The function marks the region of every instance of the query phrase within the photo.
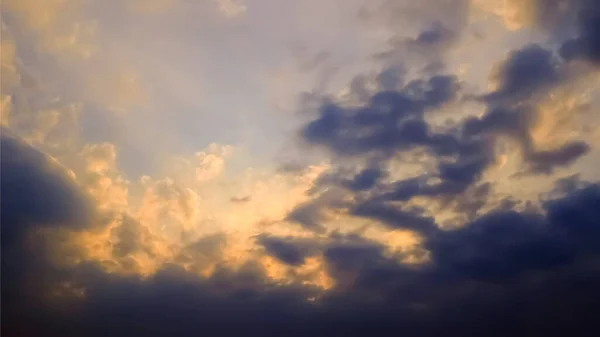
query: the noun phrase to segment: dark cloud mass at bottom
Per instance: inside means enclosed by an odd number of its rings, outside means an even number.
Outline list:
[[[305,256],[321,254],[336,285],[324,294],[300,283],[285,286],[272,284],[257,265],[249,264],[237,271],[217,270],[210,278],[202,279],[174,265],[166,265],[156,274],[146,279],[105,273],[92,263],[65,270],[53,266],[23,241],[23,235],[4,235],[50,225],[59,218],[65,226],[76,226],[81,218],[70,214],[71,204],[84,197],[60,182],[60,176],[46,170],[42,160],[9,160],[37,156],[36,151],[3,136],[2,185],[2,336],[196,336],[200,335],[221,336],[475,336],[592,336],[597,326],[596,315],[600,310],[600,190],[599,184],[560,184],[574,187],[558,191],[563,196],[544,202],[544,213],[499,210],[483,216],[457,230],[426,232],[424,245],[431,255],[429,263],[413,265],[401,264],[384,253],[384,246],[357,235],[331,234],[328,239],[315,242],[290,238],[263,237],[259,240],[269,253],[289,264],[301,264]],[[38,285],[67,279],[86,288],[85,297],[57,302],[46,300]],[[35,203],[21,203],[22,198],[34,198],[41,195],[52,195],[53,211],[49,212]],[[41,184],[21,184],[20,194],[8,190],[25,172]]]

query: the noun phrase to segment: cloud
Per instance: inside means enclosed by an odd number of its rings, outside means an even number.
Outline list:
[[[171,232],[171,236],[178,240],[180,235],[192,229],[198,216],[199,196],[194,190],[181,186],[168,177],[164,179],[156,181],[149,181],[144,184],[145,189],[142,198],[138,212],[140,219],[146,223],[156,223],[159,228]]]
[[[572,90],[582,78],[580,73],[551,51],[536,44],[527,44],[509,53],[490,75],[496,83],[490,92],[480,96],[485,112],[477,116],[471,116],[442,126],[434,124],[431,116],[441,115],[446,105],[459,99],[467,89],[452,75],[432,75],[425,72],[398,88],[388,89],[381,86],[370,92],[362,84],[364,77],[357,76],[350,86],[358,101],[351,104],[326,98],[321,106],[316,109],[317,115],[305,124],[300,133],[302,139],[308,143],[328,150],[337,169],[363,161],[377,162],[379,167],[388,167],[413,151],[422,151],[432,164],[421,164],[422,171],[415,176],[376,183],[378,178],[371,178],[364,187],[357,185],[340,173],[327,173],[317,181],[323,186],[339,186],[350,190],[355,199],[343,207],[352,209],[354,215],[377,220],[393,228],[404,228],[423,233],[434,233],[441,224],[440,219],[453,216],[440,214],[451,210],[456,220],[445,219],[446,223],[459,223],[472,219],[499,202],[495,193],[495,183],[487,175],[499,163],[506,161],[497,147],[508,139],[522,161],[514,175],[551,175],[569,168],[579,159],[590,152],[591,146],[586,135],[568,131],[569,125],[556,126],[553,147],[539,138],[539,131],[549,127],[548,102],[555,101],[555,97]],[[289,214],[307,225],[325,221],[321,215],[338,207],[315,200]],[[443,37],[442,30],[426,29],[406,47],[418,50],[424,45],[435,44]],[[577,117],[573,106],[560,112],[566,121],[575,121]],[[375,176],[394,176],[389,172],[380,170]],[[437,211],[424,212],[423,208],[437,207]]]
[[[81,59],[89,58],[92,54],[95,46],[91,39],[95,32],[95,23],[85,17],[85,2],[78,0],[57,0],[43,1],[31,0],[19,1],[9,0],[4,3],[2,14],[17,20],[19,26],[24,28],[24,32],[33,34],[36,39],[37,46],[41,51],[57,55],[64,55]]]
[[[290,265],[300,265],[304,264],[307,257],[311,255],[311,251],[314,255],[315,248],[315,244],[309,241],[308,242],[296,241],[292,238],[281,238],[263,235],[259,237],[257,241],[259,245],[262,245],[268,253],[283,262]]]
[[[3,181],[2,188],[4,196],[2,199],[3,217],[6,221],[2,231],[8,234],[14,230],[18,232],[24,231],[29,226],[76,226],[84,227],[91,221],[87,217],[91,215],[92,208],[87,196],[80,191],[76,183],[64,168],[57,164],[46,155],[40,152],[16,138],[6,135],[7,131],[3,129],[2,142],[2,171]]]
[[[121,211],[127,207],[128,203],[128,181],[123,178],[116,165],[116,160],[117,156],[115,146],[109,143],[103,143],[101,144],[89,144],[84,146],[79,155],[82,161],[84,166],[81,171],[80,179],[85,190],[93,196],[99,208],[107,210],[115,209]]]
[[[362,171],[358,174],[348,183],[348,187],[352,190],[358,191],[371,189],[372,187],[376,185],[378,179],[380,179],[383,174],[379,168],[367,168]]]
[[[560,28],[564,29],[564,26],[570,24],[580,7],[586,0],[582,1],[576,0],[523,0],[471,0],[473,12],[481,11],[484,13],[496,15],[509,30],[514,31],[525,28],[536,28],[544,30],[556,31]]]
[[[536,0],[529,1],[509,0],[471,0],[471,10],[473,14],[492,14],[498,16],[509,30],[517,30],[522,28],[523,26],[531,24],[535,18],[535,14],[534,12]]]
[[[12,310],[28,310],[33,303],[22,300],[27,297],[45,301],[48,289],[61,275],[59,270],[51,268],[51,260],[48,248],[51,244],[44,240],[40,241],[36,234],[46,229],[68,228],[75,231],[81,231],[95,224],[96,215],[93,201],[81,190],[68,172],[49,157],[11,135],[8,130],[3,129],[1,139],[1,191],[2,257],[3,283],[2,292],[3,304],[12,309],[3,310],[3,318],[14,317]],[[36,281],[41,279],[46,281],[40,283]]]
[[[563,42],[560,51],[560,55],[567,60],[573,60],[577,59],[591,62],[597,65],[600,54],[597,33],[600,28],[597,23],[600,11],[597,2],[590,0],[531,0],[521,1],[517,0],[511,1],[477,1],[473,1],[475,6],[500,16],[510,29],[517,29],[528,26],[538,27],[545,31],[563,38]],[[575,31],[577,36],[564,40],[564,31],[570,29]]]
[[[556,85],[560,81],[562,76],[559,71],[558,64],[551,51],[543,48],[538,45],[533,44],[512,52],[500,66],[496,70],[493,79],[496,83],[497,89],[486,99],[493,100],[517,100],[528,98],[535,93],[545,87]]]
[[[323,231],[324,227],[322,226],[334,215],[330,210],[344,207],[344,195],[342,191],[332,189],[322,193],[316,197],[297,205],[290,210],[285,217],[285,220],[295,223],[298,223],[306,229],[317,231]]]
[[[386,256],[380,243],[355,235],[331,235],[326,241],[316,242],[264,237],[267,249],[292,263],[300,263],[300,256],[322,252],[327,272],[336,282],[332,291],[311,299],[315,294],[311,287],[298,284],[277,286],[265,279],[259,266],[249,264],[236,271],[216,269],[212,277],[203,280],[174,265],[166,266],[151,277],[142,279],[106,274],[92,267],[82,267],[70,275],[75,283],[85,287],[85,296],[75,300],[82,315],[68,317],[70,324],[57,324],[36,320],[37,325],[23,324],[25,316],[17,316],[10,305],[3,315],[21,318],[2,325],[7,333],[48,331],[62,334],[120,335],[125,312],[130,329],[126,334],[162,333],[174,327],[182,334],[193,333],[201,323],[204,332],[234,335],[243,332],[249,335],[287,333],[291,335],[324,334],[336,330],[352,335],[386,335],[399,329],[411,328],[407,335],[429,336],[445,331],[454,335],[485,334],[493,328],[496,332],[523,335],[530,329],[550,332],[555,329],[574,328],[570,322],[577,322],[575,333],[589,328],[594,319],[584,313],[597,309],[598,303],[588,300],[596,295],[598,248],[598,216],[595,205],[600,201],[600,190],[597,184],[588,185],[564,191],[562,196],[544,203],[545,213],[499,211],[480,218],[459,229],[437,232],[425,237],[424,245],[432,254],[429,262],[416,265],[400,264]],[[222,245],[218,236],[190,247],[195,254],[190,261],[210,261]],[[551,318],[566,315],[573,310],[583,310],[568,322]],[[525,321],[518,317],[535,311],[535,316]],[[461,311],[460,315],[451,314],[450,306]],[[46,312],[30,303],[39,315]],[[31,261],[23,258],[22,263],[31,266]],[[548,300],[561,305],[547,306]]]
[[[576,87],[579,80],[575,74],[569,74],[570,68],[565,63],[558,60],[553,56],[551,51],[536,45],[529,45],[511,53],[505,61],[497,67],[494,76],[497,83],[497,88],[485,97],[490,110],[483,118],[469,120],[465,125],[470,132],[481,133],[485,129],[516,139],[526,162],[530,163],[532,171],[544,173],[552,172],[556,167],[567,166],[588,152],[590,146],[582,140],[564,139],[561,144],[557,144],[551,149],[538,150],[535,137],[539,130],[549,127],[550,118],[545,116],[547,108],[547,102],[563,92],[569,91],[568,87]],[[568,122],[576,118],[577,112],[571,107],[564,107],[561,113],[563,120]],[[558,133],[564,132],[557,126],[554,130]],[[569,124],[561,126],[568,130]]]
[[[598,32],[600,32],[600,24],[598,24],[600,17],[600,7],[596,2],[588,0],[581,0],[579,1],[573,1],[573,5],[578,7],[576,26],[579,36],[565,42],[560,49],[560,53],[565,59],[570,60],[579,59],[591,62],[597,66],[600,61],[600,42],[598,36]]]
[[[320,184],[342,186],[357,192],[375,190],[375,196],[370,196],[354,202],[355,215],[378,219],[396,228],[404,226],[419,231],[435,228],[435,221],[427,216],[415,214],[409,210],[399,210],[384,203],[388,201],[410,201],[417,196],[438,199],[449,195],[458,196],[480,180],[484,171],[494,163],[493,137],[480,137],[479,127],[487,122],[469,120],[461,126],[443,129],[430,125],[426,118],[427,114],[436,113],[447,103],[456,99],[461,89],[453,76],[435,75],[428,78],[413,80],[397,91],[381,91],[375,93],[358,107],[348,107],[329,102],[320,107],[317,118],[308,122],[301,131],[301,135],[308,143],[327,148],[343,167],[345,161],[359,158],[378,163],[379,169],[367,169],[349,181],[345,178],[327,177],[320,179]],[[399,156],[420,150],[435,163],[432,171],[417,173],[420,177],[376,184],[378,178],[391,175],[383,168],[397,161]],[[305,208],[301,214],[319,214]],[[490,126],[499,127],[494,120],[490,120]],[[492,136],[493,130],[489,129],[484,132]],[[310,209],[321,209],[313,203]],[[484,118],[494,118],[491,113]],[[505,130],[512,130],[510,124]]]
[[[230,155],[232,150],[232,146],[220,146],[216,144],[211,144],[209,147],[207,152],[201,152],[195,153],[199,162],[198,166],[196,169],[196,179],[201,182],[213,179],[223,172],[224,166],[224,159]]]
[[[247,202],[251,200],[251,198],[250,196],[247,196],[243,197],[234,197],[230,198],[230,201],[233,203],[243,203]]]
[[[371,152],[381,152],[388,156],[399,150],[405,150],[419,146],[435,146],[436,140],[428,134],[428,125],[422,120],[425,110],[434,109],[455,98],[459,86],[455,83],[456,78],[439,75],[424,81],[416,80],[408,83],[401,92],[389,91],[382,91],[372,96],[367,104],[359,108],[345,108],[334,103],[327,103],[320,108],[318,118],[307,124],[302,131],[302,137],[309,143],[324,145],[330,149],[343,155],[355,155]]]
[[[320,262],[312,260],[293,270],[294,274],[275,272],[279,266],[270,267],[262,253],[247,254],[248,250],[255,249],[253,236],[270,228],[261,228],[263,223],[282,221],[287,211],[305,199],[304,194],[317,176],[311,169],[301,176],[278,175],[266,177],[263,172],[248,170],[237,188],[245,186],[249,189],[241,191],[253,197],[238,205],[232,205],[221,189],[224,180],[219,180],[214,187],[197,181],[195,167],[188,167],[188,172],[172,171],[179,176],[158,179],[146,176],[138,181],[127,181],[117,165],[117,148],[112,143],[86,144],[68,158],[75,172],[61,166],[54,158],[50,163],[64,170],[63,174],[72,181],[74,188],[89,205],[87,210],[95,216],[77,231],[62,224],[45,229],[40,239],[48,239],[48,249],[52,251],[51,265],[71,269],[90,263],[97,264],[97,268],[105,273],[149,277],[157,273],[165,263],[173,263],[204,278],[211,277],[218,269],[236,270],[252,260],[268,270],[267,278],[281,282],[289,282],[294,279],[291,275],[300,275],[305,282],[323,284],[319,277]],[[199,258],[202,254],[193,253],[209,242],[208,237],[220,236],[225,244],[207,261],[190,263],[189,259]],[[274,233],[295,233],[282,225]],[[209,153],[215,153],[227,147],[210,146]],[[205,198],[206,195],[216,195],[216,191],[220,191],[220,197]],[[83,208],[76,203],[71,202],[78,210]],[[6,149],[5,154],[13,153]]]
[[[318,53],[299,68],[310,72],[325,61],[334,65],[340,55],[353,55],[353,45],[373,56],[367,68],[345,60],[336,75],[301,99],[303,104],[289,125],[263,124],[251,112],[267,107],[269,98],[254,90],[241,97],[237,87],[210,98],[208,109],[227,111],[219,101],[239,101],[248,121],[263,126],[264,140],[293,126],[300,144],[284,154],[293,163],[278,170],[259,145],[236,144],[234,137],[215,140],[204,124],[185,119],[185,126],[173,133],[171,122],[206,112],[201,107],[159,100],[164,94],[138,64],[151,55],[183,46],[193,62],[200,53],[208,59],[241,53],[240,66],[216,62],[211,83],[243,77],[253,82],[249,65],[278,64],[280,49],[272,50],[272,41],[287,41],[288,16],[281,16],[284,27],[262,20],[266,2],[251,8],[238,1],[211,1],[209,9],[240,20],[234,27],[221,21],[215,31],[186,39],[191,17],[198,19],[197,7],[177,1],[128,2],[103,8],[101,2],[68,0],[38,4],[33,1],[11,2],[3,10],[2,71],[1,198],[3,335],[112,336],[212,335],[225,336],[391,336],[472,336],[583,335],[594,328],[599,297],[600,189],[595,175],[583,174],[596,159],[596,101],[595,2],[583,0],[563,1],[380,1],[360,12],[361,24],[376,24],[392,37],[387,41],[355,41],[354,28],[340,33],[353,37],[345,42],[327,27],[301,20],[331,50]],[[490,30],[501,29],[512,50],[496,60],[495,50],[461,50],[461,60],[485,77],[488,72],[471,63],[476,52],[496,65],[489,76],[493,85],[486,89],[454,71],[453,54],[474,30],[482,40]],[[362,4],[346,1],[324,4],[307,1],[300,8],[333,25],[343,13],[354,13]],[[149,136],[161,140],[147,147],[161,161],[158,169],[129,147],[138,140],[140,127],[159,121]],[[533,26],[545,41],[521,32],[507,33],[496,22],[467,20],[474,6],[502,17],[512,28]],[[150,61],[170,79],[173,72],[199,76],[200,72],[175,53],[168,66]],[[106,135],[100,124],[85,118],[111,111],[114,123],[127,123],[120,137]],[[162,144],[183,128],[197,141],[167,152]],[[176,78],[168,92],[183,91],[195,97],[197,83]],[[209,47],[196,55],[194,40],[216,41],[226,49],[215,53]],[[105,37],[107,14],[113,15],[120,38]],[[64,70],[76,79],[47,81]],[[72,69],[94,69],[73,76]]]

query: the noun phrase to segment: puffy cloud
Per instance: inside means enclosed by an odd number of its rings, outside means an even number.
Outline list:
[[[81,180],[84,187],[95,199],[100,207],[108,210],[113,209],[122,210],[126,208],[128,204],[128,182],[121,176],[119,171],[116,166],[116,152],[113,144],[105,143],[103,144],[86,145],[81,152],[81,157],[85,166],[82,173]]]
[[[254,235],[269,229],[264,221],[282,222],[286,212],[302,201],[318,175],[308,170],[305,176],[296,177],[281,175],[268,178],[262,173],[257,175],[248,172],[241,183],[252,198],[241,204],[230,203],[226,197],[221,204],[217,198],[205,198],[206,193],[215,193],[212,187],[199,184],[195,179],[195,167],[188,167],[190,180],[168,178],[156,179],[144,176],[139,182],[127,182],[117,166],[116,147],[111,143],[87,144],[71,158],[76,174],[53,161],[73,183],[73,187],[89,205],[87,212],[95,215],[80,231],[63,225],[45,230],[42,236],[48,239],[52,255],[51,264],[65,268],[78,268],[88,263],[97,264],[97,268],[106,273],[150,277],[156,273],[167,263],[175,264],[200,277],[209,278],[220,270],[236,270],[249,263],[257,263],[265,268],[266,278],[286,283],[296,280],[296,276],[307,282],[323,287],[327,284],[326,277],[322,275],[321,263],[314,259],[301,266],[289,268],[266,261],[268,257],[255,250]],[[203,246],[211,242],[213,236],[226,244],[217,245],[210,258],[202,262],[195,259],[202,257]],[[227,152],[228,147],[209,146],[208,153]],[[7,147],[6,155],[14,156]],[[275,233],[286,233],[285,226],[282,231]]]
[[[227,146],[220,146],[216,144],[211,144],[208,148],[206,152],[199,152],[195,154],[199,163],[196,169],[196,179],[201,182],[210,180],[221,174],[224,168],[224,161],[231,153],[233,147]]]
[[[197,216],[199,200],[198,194],[191,189],[180,186],[171,179],[167,178],[159,181],[149,181],[144,185],[145,189],[138,212],[141,220],[145,223],[153,223],[165,233],[169,233],[173,240],[180,240],[180,237],[193,228]]]

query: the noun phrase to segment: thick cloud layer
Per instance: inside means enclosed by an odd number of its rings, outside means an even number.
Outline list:
[[[599,140],[582,129],[564,131],[577,113],[573,103],[600,70],[599,1],[590,0],[532,0],[502,3],[518,8],[518,17],[544,37],[544,41],[518,44],[503,57],[495,55],[488,88],[476,87],[453,58],[473,34],[471,22],[476,0],[422,1],[385,1],[360,11],[360,25],[377,23],[378,34],[389,34],[385,52],[376,54],[377,71],[353,76],[342,95],[313,92],[296,130],[301,156],[325,156],[327,164],[286,168],[265,179],[245,179],[260,170],[225,172],[233,147],[212,144],[189,159],[178,157],[173,170],[163,180],[148,176],[124,178],[114,143],[81,144],[70,134],[62,139],[56,127],[62,118],[34,120],[21,97],[22,92],[2,91],[2,107],[19,108],[18,119],[3,120],[0,148],[2,296],[2,336],[475,336],[594,336],[600,304],[600,183],[583,175]],[[51,55],[86,51],[76,38],[57,41],[52,34],[63,30],[60,14],[67,2],[46,7],[51,15],[40,25],[27,4],[11,3],[11,19],[35,33],[42,49],[52,45]],[[246,30],[244,16],[261,14],[251,2],[217,1],[224,16],[242,21],[234,30]],[[2,71],[22,68],[6,61],[4,39]],[[589,117],[587,128],[597,127],[597,116]],[[316,30],[334,41],[325,26]],[[542,194],[522,194],[522,190],[543,190]],[[404,24],[416,29],[416,33],[404,31]],[[593,99],[583,103],[593,112]],[[18,75],[9,89],[20,86]]]
[[[12,284],[15,275],[9,265],[17,261],[21,269],[31,271],[40,267],[38,257],[21,253],[16,261],[11,252],[28,250],[25,242],[3,243],[3,334],[46,334],[66,336],[160,336],[174,333],[184,336],[203,334],[230,336],[242,334],[252,336],[277,335],[304,336],[308,335],[385,336],[401,333],[408,336],[432,336],[441,333],[452,336],[483,335],[505,335],[526,336],[532,331],[550,336],[573,335],[585,335],[594,328],[594,314],[600,307],[597,284],[600,279],[600,214],[597,206],[600,202],[600,185],[574,182],[557,186],[556,192],[563,196],[544,202],[544,212],[498,210],[479,218],[459,229],[424,233],[424,246],[430,253],[429,262],[416,265],[406,265],[385,254],[383,246],[360,236],[332,234],[320,241],[265,237],[258,239],[266,251],[287,264],[300,264],[307,256],[322,255],[337,285],[329,292],[319,295],[314,290],[301,284],[282,286],[269,283],[259,267],[249,264],[236,272],[218,271],[210,278],[203,281],[176,266],[165,265],[162,271],[147,279],[106,274],[92,265],[83,265],[68,273],[70,281],[86,286],[86,297],[73,300],[59,315],[57,309],[24,295],[31,290],[30,283]],[[68,216],[71,205],[82,200],[74,188],[67,194],[59,176],[43,173],[40,161],[17,164],[13,159],[35,154],[34,150],[15,145],[13,139],[3,139],[5,160],[2,165],[4,182],[14,181],[25,171],[44,179],[49,184],[22,185],[21,193],[32,196],[42,193],[52,195],[55,203],[52,214],[33,204],[25,213],[39,225],[58,219],[54,214],[66,214],[59,219],[68,223],[81,221]],[[10,218],[3,212],[2,224],[3,232],[12,226],[29,224],[15,221],[20,211]],[[17,312],[13,298],[17,293],[26,310]],[[3,184],[3,202],[13,202],[12,193],[6,194],[8,184]],[[47,263],[43,268],[59,273]],[[313,302],[305,300],[311,296],[317,296]],[[419,254],[411,250],[404,254]]]

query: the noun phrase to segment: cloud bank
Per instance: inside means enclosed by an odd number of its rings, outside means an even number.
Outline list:
[[[216,1],[198,7],[179,1],[127,1],[118,5],[90,1],[10,2],[2,8],[2,105],[1,160],[2,334],[8,336],[163,336],[167,335],[264,336],[507,336],[587,336],[593,333],[600,304],[600,178],[593,168],[598,165],[598,99],[600,6],[593,0],[367,2],[330,2],[332,8],[308,1],[301,10],[329,19],[331,26],[316,27],[324,33],[308,35],[307,22],[289,27],[276,20],[264,27],[269,6],[239,1]],[[105,15],[112,13],[128,38],[172,37],[191,20],[195,9],[217,33],[197,43],[213,52],[245,51],[244,75],[220,68],[219,57],[206,57],[204,69],[222,69],[218,78],[200,78],[221,94],[200,105],[195,96],[195,81],[183,75],[198,64],[170,64],[160,77],[158,58],[144,57],[121,41],[110,36]],[[257,52],[250,37],[257,32],[277,46],[284,38],[272,32],[287,29],[290,36],[332,44],[329,51],[315,51],[315,88],[297,94],[295,113],[270,105],[272,84],[262,86],[257,97],[240,94],[271,78],[262,63],[294,63]],[[238,121],[260,128],[238,142],[227,143],[226,129],[196,122],[202,113],[233,129]],[[489,51],[479,49],[499,33],[514,42]],[[164,44],[195,54],[195,39],[181,39]],[[283,137],[283,156],[264,159],[264,153]],[[463,71],[463,63],[485,73],[488,84]],[[172,32],[155,28],[156,19],[178,23]],[[319,73],[327,62],[339,63],[336,75]],[[299,20],[287,6],[279,4],[282,17]],[[365,54],[361,62],[346,61],[358,55],[353,48]],[[285,115],[266,119],[263,109]],[[244,105],[243,114],[221,112]],[[486,53],[486,64],[478,64],[477,53]],[[357,31],[356,39],[347,40],[344,34]],[[190,128],[203,141],[188,138]],[[457,65],[456,55],[469,55]]]

